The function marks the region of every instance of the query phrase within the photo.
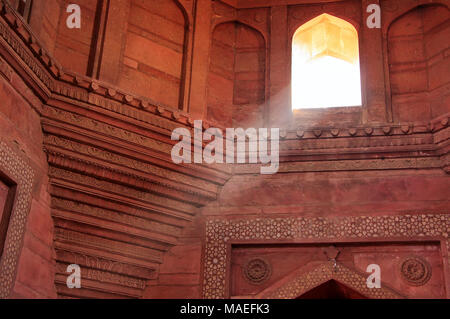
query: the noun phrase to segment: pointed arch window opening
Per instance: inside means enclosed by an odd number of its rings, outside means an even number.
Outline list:
[[[362,106],[360,66],[358,35],[357,30],[348,22],[327,14],[322,14],[299,27],[293,36],[292,45],[292,76],[291,80],[292,94],[292,109],[343,107]]]

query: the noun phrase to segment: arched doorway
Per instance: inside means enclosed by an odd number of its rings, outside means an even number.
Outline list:
[[[343,299],[401,299],[406,297],[393,290],[383,282],[380,289],[372,289],[368,287],[366,281],[367,275],[344,265],[339,262],[335,264],[329,260],[329,262],[319,263],[313,262],[298,268],[298,269],[259,293],[255,298],[262,299],[326,299],[330,298]]]
[[[295,299],[369,299],[357,291],[335,280],[330,280],[306,292],[297,298]]]

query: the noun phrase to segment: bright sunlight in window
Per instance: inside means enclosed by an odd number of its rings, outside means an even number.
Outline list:
[[[360,67],[359,56],[358,35],[356,30],[350,23],[327,14],[322,15],[308,22],[299,28],[294,35],[292,46],[292,109],[355,106],[362,105],[361,94]]]

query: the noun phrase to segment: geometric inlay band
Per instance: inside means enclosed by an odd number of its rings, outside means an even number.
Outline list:
[[[0,170],[14,181],[17,185],[14,202],[10,218],[8,230],[6,237],[3,253],[0,260],[0,298],[7,298],[12,290],[17,270],[17,266],[20,255],[27,219],[31,204],[31,198],[34,174],[33,170],[27,163],[2,141],[0,141]]]

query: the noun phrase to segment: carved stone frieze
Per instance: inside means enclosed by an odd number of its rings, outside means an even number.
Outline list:
[[[180,235],[180,228],[162,223],[154,222],[143,217],[147,216],[143,213],[139,216],[130,215],[89,205],[76,201],[52,197],[52,208],[71,211],[76,213],[85,214],[103,219],[125,224],[136,227],[158,232],[171,234],[176,237]]]
[[[136,160],[129,157],[125,157],[105,150],[77,142],[53,135],[45,135],[44,140],[45,144],[55,146],[62,148],[105,161],[111,163],[122,165],[142,172],[149,173],[168,180],[172,180],[181,183],[187,183],[197,188],[206,190],[212,192],[217,192],[217,186],[200,179],[195,179],[177,172],[167,170],[155,165],[150,164],[141,160]],[[108,165],[106,162],[105,166]]]
[[[206,222],[206,240],[204,268],[203,297],[208,298],[226,298],[228,293],[225,289],[225,283],[227,279],[227,266],[229,257],[228,245],[237,242],[241,243],[259,241],[263,240],[267,243],[286,242],[290,241],[295,242],[303,241],[326,242],[345,241],[350,242],[359,241],[401,239],[406,240],[424,237],[446,240],[450,233],[450,214],[424,214],[420,215],[382,216],[373,217],[369,216],[341,217],[328,218],[320,217],[263,218],[219,219],[211,219]]]
[[[144,202],[157,203],[160,205],[177,210],[186,214],[186,218],[192,214],[193,216],[194,206],[167,198],[163,198],[157,195],[151,193],[130,188],[117,183],[113,183],[103,180],[54,167],[49,167],[49,177],[56,178],[73,182],[77,184],[89,186],[93,189],[96,189],[138,199]]]

